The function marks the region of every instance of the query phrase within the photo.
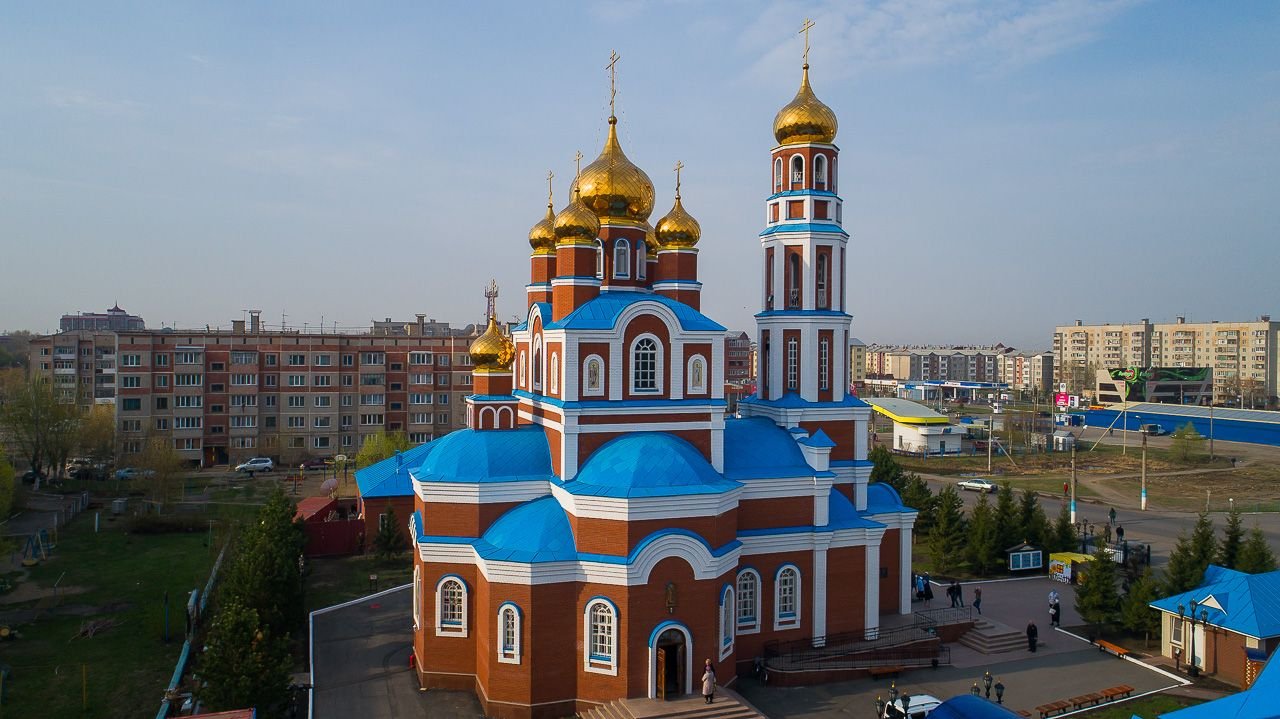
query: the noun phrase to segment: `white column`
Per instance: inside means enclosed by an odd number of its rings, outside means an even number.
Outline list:
[[[880,558],[879,543],[866,545],[865,566],[865,623],[864,636],[868,639],[878,638],[879,620],[879,603],[878,599],[879,591],[879,576]]]
[[[816,540],[820,543],[814,548],[813,567],[813,645],[818,648],[825,644],[827,620],[827,559],[829,536]]]
[[[911,603],[912,545],[913,527],[905,526],[900,529],[899,536],[899,587],[900,591],[899,606],[899,613],[905,615],[911,613]]]

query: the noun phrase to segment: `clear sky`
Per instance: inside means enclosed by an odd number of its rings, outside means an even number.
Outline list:
[[[523,313],[529,228],[544,211],[546,170],[556,171],[557,209],[564,203],[576,149],[593,159],[602,145],[608,108],[608,55],[620,52],[618,105],[623,148],[654,179],[658,198],[654,221],[671,206],[674,161],[684,161],[684,206],[702,222],[703,310],[730,328],[750,329],[760,301],[758,240],[768,188],[772,118],[798,86],[802,19],[811,16],[814,91],[839,114],[844,227],[852,234],[850,290],[855,335],[869,342],[996,342],[1031,348],[1048,345],[1055,323],[1104,321],[1280,317],[1276,277],[1280,260],[1280,3],[934,0],[810,3],[734,2],[414,2],[6,3],[0,7],[0,329],[53,330],[61,313],[120,305],[154,325],[226,326],[246,308],[262,308],[269,323],[352,326],[420,313],[461,324],[481,319],[486,281],[498,279],[504,318]]]

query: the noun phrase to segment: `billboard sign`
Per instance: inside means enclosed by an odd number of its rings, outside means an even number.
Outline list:
[[[1060,392],[1055,395],[1055,404],[1059,407],[1067,407],[1069,404],[1069,395],[1064,392]]]

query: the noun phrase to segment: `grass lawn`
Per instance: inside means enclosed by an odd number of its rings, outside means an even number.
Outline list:
[[[1158,715],[1202,703],[1200,700],[1185,697],[1156,694],[1142,698],[1102,707],[1086,712],[1080,715],[1092,719],[1129,719],[1135,715],[1147,719],[1155,719]]]
[[[22,638],[4,643],[1,661],[11,667],[0,717],[135,717],[153,715],[179,655],[185,627],[185,606],[189,590],[205,585],[216,552],[208,546],[208,531],[155,535],[130,535],[123,530],[123,521],[103,521],[99,533],[94,532],[93,511],[88,511],[59,532],[52,558],[31,569],[28,577],[14,592],[52,588],[56,581],[61,591],[60,600],[34,599],[18,604],[0,605],[0,613],[41,607],[45,610],[34,623],[18,625]],[[216,519],[214,534],[216,542],[228,525],[252,515],[254,507],[213,507]],[[114,619],[120,624],[89,639],[72,639],[86,619]],[[170,641],[163,642],[163,597],[168,592]]]
[[[412,581],[412,560],[406,552],[390,560],[379,560],[371,555],[350,557],[320,558],[310,560],[310,573],[307,581],[306,600],[308,612],[363,597],[375,591],[369,579],[370,574],[378,574],[377,591],[406,584]]]

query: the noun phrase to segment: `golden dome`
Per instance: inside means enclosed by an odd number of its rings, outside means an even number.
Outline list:
[[[554,218],[554,233],[557,244],[580,244],[594,246],[600,230],[600,222],[596,215],[589,210],[580,199],[579,186],[575,183],[572,201]]]
[[[616,220],[632,223],[641,223],[648,219],[653,210],[655,196],[653,184],[647,174],[628,159],[619,144],[616,131],[617,117],[610,116],[608,136],[599,158],[582,170],[578,181],[583,203],[601,219]]]
[[[554,254],[556,241],[555,234],[555,215],[551,201],[548,202],[545,217],[533,226],[529,232],[528,239],[535,254],[544,255]]]
[[[774,123],[774,133],[778,144],[813,142],[832,143],[837,133],[838,125],[835,113],[817,98],[810,86],[808,76],[808,64],[803,65],[803,72],[801,85],[794,99],[778,111]]]
[[[510,339],[499,329],[495,317],[490,315],[486,331],[473,341],[468,349],[474,366],[474,371],[489,372],[509,371],[514,357],[514,346]]]
[[[677,193],[673,208],[662,218],[658,222],[656,228],[657,240],[661,249],[693,248],[700,239],[701,231],[699,223],[682,206],[680,195]]]

